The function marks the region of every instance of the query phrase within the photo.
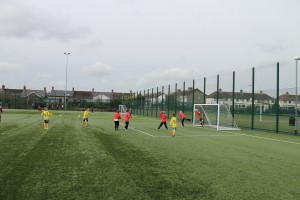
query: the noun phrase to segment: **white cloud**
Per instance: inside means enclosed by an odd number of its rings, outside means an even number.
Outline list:
[[[21,66],[17,64],[9,63],[1,62],[0,65],[0,73],[6,73],[19,72],[17,71],[22,69],[22,67]]]
[[[169,84],[176,83],[180,81],[192,80],[192,79],[196,77],[199,78],[200,74],[197,70],[193,69],[186,68],[182,68],[174,67],[176,68],[157,69],[147,74],[147,73],[144,74],[140,76],[140,77],[137,81],[137,86],[146,87],[153,87],[158,85],[155,83],[159,83],[160,85],[165,84]]]
[[[285,51],[286,51],[286,49],[283,44],[282,40],[278,40],[280,41],[274,41],[271,43],[272,42],[266,43],[267,42],[263,43],[260,43],[256,45],[261,51],[269,53],[279,53]]]
[[[65,86],[65,82],[63,81],[51,81],[50,84],[51,89],[53,86],[54,88],[55,89],[64,88]]]
[[[49,74],[44,73],[42,74],[38,74],[37,77],[41,79],[47,79],[51,77]]]
[[[96,63],[88,67],[83,68],[81,71],[83,74],[94,76],[97,77],[104,77],[109,75],[114,71],[112,67],[103,63]]]
[[[18,4],[13,1],[11,2],[5,1],[0,3],[0,21],[1,27],[0,32],[0,36],[5,37],[15,37],[19,38],[28,37],[35,39],[50,39],[54,38],[60,40],[65,40],[77,38],[83,38],[91,32],[91,29],[87,26],[77,25],[73,25],[71,21],[67,18],[59,15],[53,17],[53,13],[47,13],[46,11],[40,10],[34,12],[34,9],[30,9],[29,7],[22,4]]]

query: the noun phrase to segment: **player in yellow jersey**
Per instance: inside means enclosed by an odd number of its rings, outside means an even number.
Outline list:
[[[89,111],[89,107],[88,109],[87,107],[83,115],[83,122],[82,120],[81,125],[85,124],[86,127],[88,124]]]
[[[50,116],[53,114],[49,112],[47,107],[45,107],[41,114],[43,116],[44,122],[44,129],[48,129],[49,127],[49,116]]]
[[[170,124],[172,132],[172,137],[176,136],[175,135],[177,125],[177,121],[176,116],[174,113],[173,116],[170,121]]]

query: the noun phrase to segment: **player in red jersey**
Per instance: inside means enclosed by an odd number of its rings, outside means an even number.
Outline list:
[[[130,111],[128,108],[127,110],[124,117],[125,126],[124,130],[127,131],[128,131],[129,122],[131,117]]]
[[[203,128],[204,123],[201,112],[196,109],[195,112],[196,116],[197,115],[201,125],[202,125]]]
[[[181,119],[182,126],[184,126],[184,122],[186,118],[186,117],[183,111],[180,110],[179,115],[179,116]]]
[[[164,111],[161,111],[160,114],[161,118],[161,122],[158,128],[159,130],[161,126],[164,125],[166,129],[167,130],[168,130],[167,123],[166,125],[167,120],[167,116]]]
[[[120,112],[118,109],[114,116],[115,130],[118,130],[119,126],[119,121],[121,118]]]

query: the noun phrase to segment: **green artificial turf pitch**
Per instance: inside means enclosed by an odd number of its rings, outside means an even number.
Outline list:
[[[219,131],[206,127],[192,127],[189,121],[184,128],[179,122],[175,138],[171,137],[171,130],[157,129],[160,122],[159,118],[139,116],[133,116],[130,123],[128,132],[123,131],[124,124],[121,120],[120,131],[114,131],[113,113],[107,113],[95,112],[90,114],[88,127],[80,126],[82,112],[72,112],[54,111],[50,119],[49,130],[43,130],[43,119],[37,111],[11,110],[4,110],[0,127],[0,199],[149,199],[286,199],[300,199],[300,137],[297,136],[244,130],[238,131]]]

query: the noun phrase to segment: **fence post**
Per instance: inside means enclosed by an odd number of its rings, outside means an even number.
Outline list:
[[[234,119],[235,109],[235,71],[233,71],[233,84],[232,88],[233,86],[232,91],[232,116]]]
[[[136,114],[140,113],[138,112],[139,108],[139,94],[137,90],[136,95]]]
[[[175,85],[175,92],[174,105],[175,108],[174,109],[175,114],[177,110],[177,82]]]
[[[147,89],[147,115],[148,117],[149,107],[149,102],[150,104],[149,99],[149,89]]]
[[[140,115],[142,115],[142,102],[143,104],[142,97],[142,91],[140,91]]]
[[[204,77],[204,92],[203,90],[204,94],[203,104],[206,104],[206,77]]]
[[[145,106],[146,100],[146,96],[145,89],[143,93],[144,95],[143,102],[142,107],[143,105],[143,116],[145,116]]]
[[[255,106],[254,102],[255,98],[254,100],[255,96],[254,92],[255,76],[255,69],[253,66],[252,71],[252,109],[251,124],[251,130],[255,129],[254,128],[254,122]]]
[[[158,104],[159,106],[158,97],[158,87],[157,87],[156,100],[156,116],[157,118],[158,110]]]
[[[164,110],[164,86],[162,86],[162,100],[161,104],[162,104],[161,110],[165,111]]]
[[[151,102],[151,116],[153,116],[153,87],[152,89]]]
[[[276,103],[275,101],[276,105],[276,133],[280,132],[279,131],[279,62],[277,62],[277,81],[276,96]]]
[[[170,115],[169,116],[170,107],[170,97],[169,99],[170,95],[170,85],[168,85],[168,96],[167,100],[168,106],[167,105],[168,111],[168,118]]]
[[[184,106],[185,96],[185,80],[183,83],[183,96],[182,100],[183,98],[182,107],[182,111],[185,112]]]
[[[193,78],[193,87],[192,92],[193,90],[192,99],[192,110],[194,107],[195,100],[194,102],[195,94],[195,81]],[[192,122],[194,120],[193,117],[194,116],[192,113]],[[193,109],[192,112],[193,114]]]
[[[219,73],[217,76],[217,105],[219,102]]]

